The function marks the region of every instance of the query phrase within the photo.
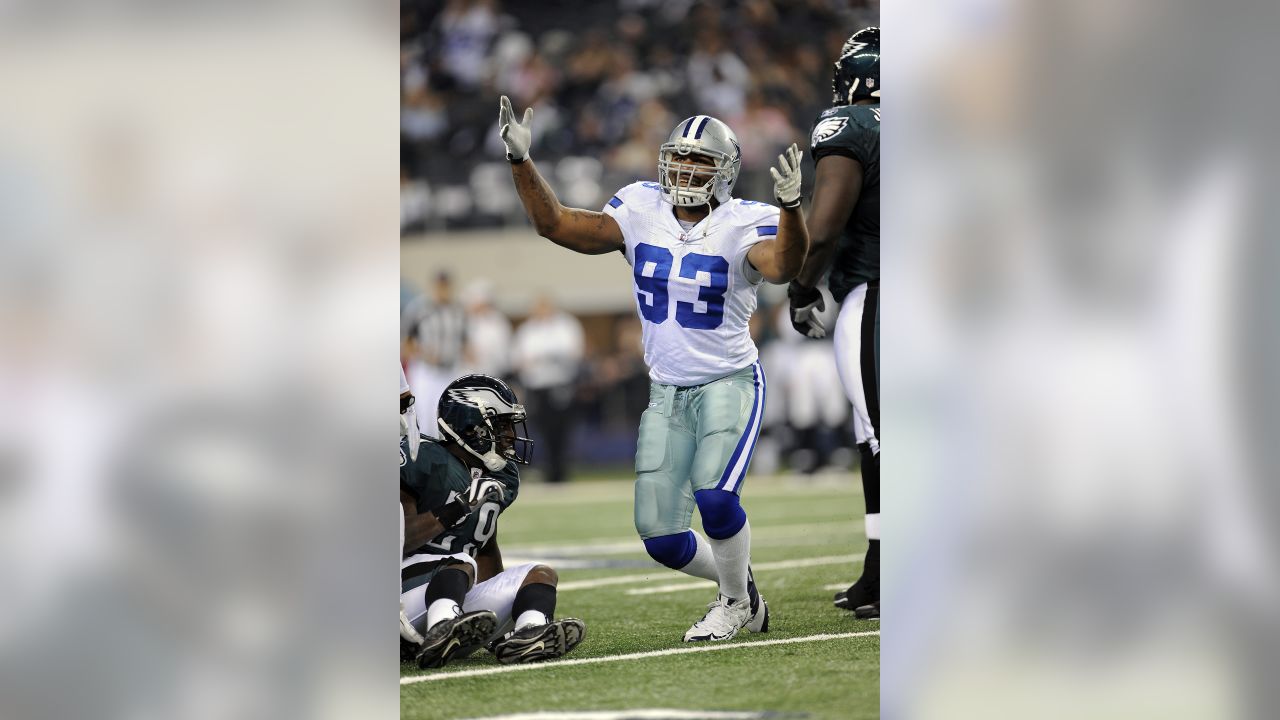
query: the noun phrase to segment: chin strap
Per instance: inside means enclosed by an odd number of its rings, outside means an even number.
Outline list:
[[[459,436],[443,419],[437,419],[438,425],[442,431],[452,439],[467,452],[482,462],[489,471],[496,472],[506,467],[507,460],[496,452],[496,441],[491,441],[489,450],[483,454],[477,453],[465,442]]]

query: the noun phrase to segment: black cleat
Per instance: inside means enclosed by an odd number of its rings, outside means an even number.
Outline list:
[[[402,662],[407,662],[415,659],[422,646],[416,643],[408,641],[401,637],[400,640],[400,658]]]
[[[878,581],[870,580],[865,574],[845,591],[836,594],[834,603],[835,607],[848,610],[852,610],[873,603],[878,603],[879,599]]]
[[[454,655],[467,654],[484,644],[495,630],[497,625],[496,615],[487,609],[468,613],[440,622],[424,633],[424,642],[416,657],[419,668],[439,668],[446,664]]]
[[[494,644],[491,650],[499,662],[505,664],[526,663],[552,659],[563,656],[577,646],[585,636],[585,625],[580,619],[565,618],[543,625],[530,626],[512,632]]]
[[[760,633],[768,632],[769,626],[769,611],[768,604],[764,601],[757,588],[752,571],[749,566],[748,571],[748,593],[752,616],[746,627],[749,631]]]
[[[855,617],[859,619],[880,619],[880,603],[877,599],[875,602],[857,607],[854,611]]]
[[[862,574],[847,590],[837,593],[834,598],[834,605],[838,608],[854,611],[856,609],[879,601],[879,552],[878,541],[874,541],[866,556]]]

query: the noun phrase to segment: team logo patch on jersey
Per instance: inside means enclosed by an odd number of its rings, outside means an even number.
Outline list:
[[[846,126],[848,122],[848,118],[844,117],[833,117],[821,121],[814,128],[811,140],[811,146],[815,146],[838,135]]]

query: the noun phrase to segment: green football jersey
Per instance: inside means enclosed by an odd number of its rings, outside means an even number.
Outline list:
[[[811,134],[811,154],[816,164],[829,155],[842,155],[857,160],[862,166],[863,179],[857,205],[847,222],[837,248],[830,273],[829,287],[837,304],[857,285],[879,279],[879,157],[880,109],[878,105],[852,105],[833,107],[823,111],[815,121]]]
[[[419,510],[430,510],[444,505],[455,494],[466,495],[474,478],[482,476],[498,480],[505,488],[499,501],[487,502],[467,517],[462,523],[450,529],[418,548],[405,548],[404,557],[420,554],[447,555],[461,552],[473,556],[496,532],[498,515],[515,501],[519,487],[519,474],[513,462],[501,470],[493,473],[469,467],[449,452],[440,441],[423,437],[416,461],[409,461],[407,439],[402,439],[400,449],[400,488],[414,499]]]

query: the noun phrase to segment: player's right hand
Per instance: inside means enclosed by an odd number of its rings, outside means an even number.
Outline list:
[[[816,288],[808,288],[796,282],[791,282],[788,287],[788,293],[791,322],[796,331],[805,336],[816,339],[825,337],[827,331],[817,315],[825,309],[825,303],[820,290]]]
[[[445,529],[451,529],[465,520],[475,508],[470,503],[466,494],[451,492],[448,501],[437,509],[432,511]]]
[[[491,478],[480,477],[473,480],[468,493],[468,502],[472,508],[477,508],[485,502],[490,501],[499,501],[503,493],[503,485],[498,481]]]
[[[500,136],[506,147],[507,158],[510,162],[517,163],[527,159],[531,141],[531,128],[532,108],[527,108],[521,121],[517,121],[509,98],[504,95],[500,100],[499,124]]]

